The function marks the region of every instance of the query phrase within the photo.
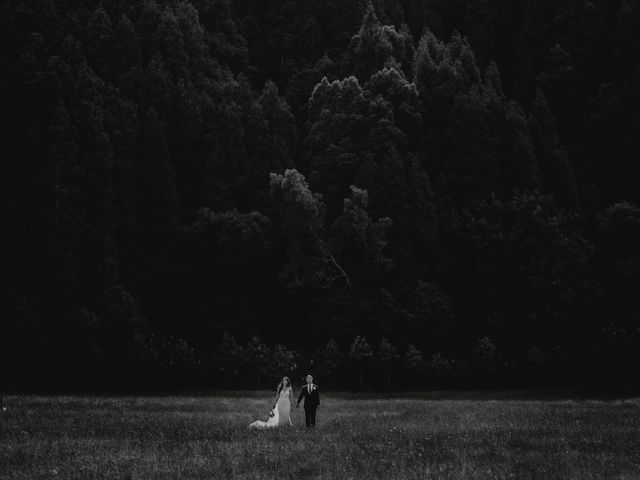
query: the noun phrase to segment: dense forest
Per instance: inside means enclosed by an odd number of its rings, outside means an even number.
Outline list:
[[[2,385],[11,388],[174,386],[232,388],[271,385],[279,375],[312,372],[326,388],[426,388],[446,386],[624,382],[638,378],[640,357],[640,2],[629,0],[370,0],[8,0],[0,8],[0,107],[3,114],[0,187],[0,316],[2,324]]]

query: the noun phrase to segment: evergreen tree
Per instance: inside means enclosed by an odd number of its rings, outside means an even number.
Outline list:
[[[335,275],[346,277],[346,273],[329,250],[326,242],[324,221],[325,209],[321,195],[311,192],[304,176],[295,170],[286,170],[284,175],[271,173],[271,187],[273,195],[277,196],[281,203],[282,226],[288,241],[288,261],[281,275],[286,284],[293,289],[302,287],[309,283],[320,283],[325,284]]]
[[[525,346],[530,349],[531,342],[545,349],[548,344],[571,349],[572,336],[578,333],[582,315],[588,318],[589,314],[576,306],[582,303],[587,306],[592,291],[588,266],[592,251],[591,243],[585,238],[578,215],[558,209],[550,197],[539,194],[526,194],[522,193],[505,202],[494,198],[472,210],[470,219],[470,240],[477,245],[476,264],[481,273],[477,279],[476,294],[486,299],[484,303],[490,323],[509,341],[505,345],[505,357]],[[497,269],[500,264],[500,275],[489,274]],[[499,336],[493,335],[498,342]]]
[[[295,119],[287,102],[284,98],[279,95],[278,88],[274,82],[268,81],[265,85],[261,95],[257,100],[261,107],[268,126],[268,130],[278,136],[277,144],[278,148],[287,149],[282,156],[286,159],[284,167],[291,163],[290,156],[295,151],[297,138]]]
[[[405,73],[410,73],[410,64],[413,54],[413,41],[408,31],[404,31],[404,35],[396,31],[395,27],[381,24],[372,3],[369,1],[359,32],[353,36],[343,59],[343,69],[345,74],[355,76],[359,81],[364,82],[373,74],[384,67],[396,67],[400,69],[405,69]]]
[[[413,385],[420,384],[424,366],[424,362],[422,354],[418,348],[411,342],[407,347],[403,359],[403,364],[407,371],[411,375],[410,384]]]
[[[238,378],[240,371],[240,367],[243,356],[243,348],[237,344],[235,338],[225,331],[216,354],[216,363],[221,383],[226,386],[236,386],[240,383]]]
[[[386,379],[386,384],[387,390],[391,388],[392,375],[398,361],[399,357],[397,350],[386,338],[382,338],[378,351],[378,360],[384,372]]]
[[[452,168],[451,180],[448,185],[454,189],[453,197],[462,205],[467,202],[485,197],[492,193],[499,195],[508,194],[515,189],[537,188],[539,181],[534,149],[532,145],[525,116],[520,105],[507,99],[503,94],[497,70],[492,65],[485,74],[484,85],[481,89],[473,89],[470,94],[457,96],[449,118],[448,137],[451,160],[447,169]]]
[[[261,380],[269,372],[269,357],[270,353],[268,348],[259,337],[255,336],[254,335],[243,350],[244,356],[244,362],[248,371],[248,375],[256,379],[256,386],[259,390],[261,387]]]
[[[174,181],[174,174],[164,134],[164,127],[160,121],[154,109],[150,107],[146,112],[140,140],[140,156],[142,161],[140,167],[140,182],[143,186],[144,192],[140,199],[142,212],[146,216],[153,233],[175,229],[177,225],[176,211],[178,207],[178,195]]]
[[[112,54],[114,62],[113,65],[113,71],[114,75],[122,75],[140,65],[141,59],[141,53],[138,35],[132,22],[126,14],[122,14],[118,19],[113,34],[114,42]]]
[[[336,387],[342,379],[339,376],[345,361],[344,355],[335,339],[330,339],[322,352],[322,366],[323,376],[326,380],[323,382],[331,387]]]
[[[370,77],[365,86],[367,90],[376,95],[380,95],[391,103],[393,107],[394,121],[405,134],[414,147],[415,146],[421,134],[422,126],[422,112],[417,90],[415,84],[408,82],[404,75],[393,68],[384,68]]]
[[[560,148],[556,131],[556,121],[550,111],[543,90],[537,89],[528,120],[529,129],[536,152],[536,159],[541,171],[542,184],[546,191],[554,195],[560,205],[574,209],[578,208],[578,196],[575,178],[568,160]]]
[[[599,334],[593,333],[600,338],[600,349],[611,352],[611,356],[604,370],[613,375],[618,376],[635,375],[640,337],[637,327],[637,320],[640,310],[636,287],[640,281],[640,252],[638,241],[640,234],[640,208],[628,202],[621,202],[608,207],[599,217],[595,258],[597,267],[603,284],[605,309],[608,313],[598,324],[597,330]]]
[[[478,340],[473,353],[476,355],[479,367],[484,376],[494,373],[497,368],[497,364],[500,359],[501,355],[499,351],[487,335],[483,335]]]
[[[338,252],[339,258],[344,259],[343,265],[352,273],[342,279],[347,285],[352,281],[356,281],[362,286],[373,283],[389,272],[393,265],[391,260],[383,255],[383,251],[387,244],[385,237],[386,231],[391,227],[391,221],[388,217],[373,222],[368,213],[368,196],[367,191],[351,186],[351,198],[345,198],[343,213],[332,225],[331,232],[332,250]],[[335,276],[331,281],[336,281]]]
[[[350,358],[356,366],[359,378],[359,383],[361,389],[364,385],[364,377],[365,373],[369,367],[373,356],[373,353],[365,337],[357,336],[354,339],[351,345],[349,353]]]
[[[555,116],[562,119],[558,127],[563,136],[571,141],[579,134],[581,130],[578,125],[582,123],[584,113],[576,106],[580,101],[580,94],[583,87],[580,79],[572,64],[572,56],[557,44],[551,48],[547,54],[544,71],[537,78],[537,83],[544,93]]]
[[[292,376],[292,372],[296,371],[298,364],[296,360],[296,354],[292,351],[280,344],[278,344],[273,347],[271,354],[271,362],[270,369],[273,375],[275,376],[279,375]]]

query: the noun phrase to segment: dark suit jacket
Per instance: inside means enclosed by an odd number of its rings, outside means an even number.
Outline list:
[[[317,385],[313,384],[312,383],[312,387],[316,387],[309,393],[307,384],[303,386],[297,401],[298,405],[304,398],[304,409],[306,410],[313,409],[317,408],[320,404],[319,389]]]

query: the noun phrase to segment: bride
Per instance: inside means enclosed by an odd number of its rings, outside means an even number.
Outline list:
[[[293,389],[290,381],[288,377],[284,377],[278,385],[274,405],[267,421],[256,420],[249,425],[250,428],[266,428],[284,425],[292,425],[290,417],[290,411],[291,405],[294,401]]]

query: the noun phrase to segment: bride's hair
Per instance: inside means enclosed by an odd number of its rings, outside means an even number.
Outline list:
[[[282,379],[279,383],[277,387],[277,395],[278,397],[280,393],[284,387],[284,381],[286,380],[289,387],[289,388],[293,388],[291,382],[289,378],[285,376]]]

